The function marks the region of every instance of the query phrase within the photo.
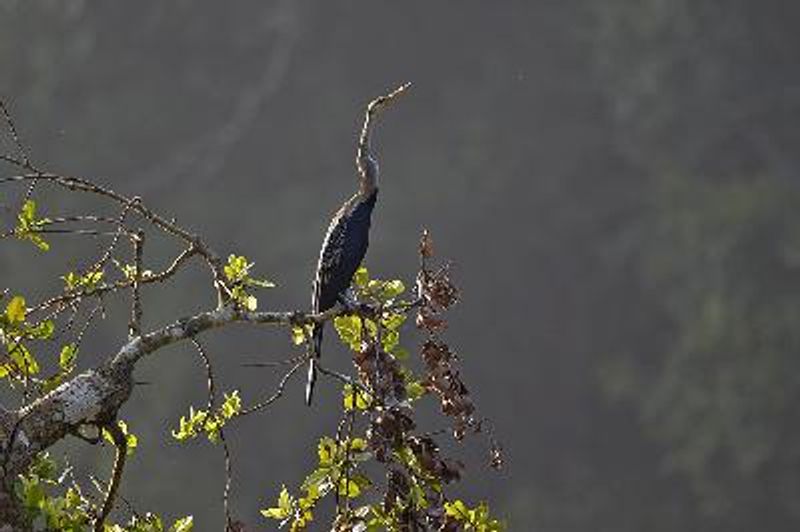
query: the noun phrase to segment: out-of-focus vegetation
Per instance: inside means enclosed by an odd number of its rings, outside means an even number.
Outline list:
[[[798,128],[800,121],[799,6],[786,0],[510,2],[489,8],[484,2],[333,3],[307,0],[298,2],[106,4],[1,1],[0,7],[0,91],[12,101],[20,127],[37,155],[64,171],[100,176],[115,187],[153,200],[198,230],[247,254],[280,282],[269,304],[306,307],[313,264],[327,215],[354,185],[351,150],[359,107],[373,94],[403,79],[415,81],[415,107],[379,134],[378,143],[389,148],[368,265],[379,274],[413,243],[422,219],[458,259],[455,271],[473,299],[452,320],[470,354],[463,362],[484,407],[505,439],[510,462],[505,479],[480,478],[499,495],[495,513],[508,517],[511,530],[795,530],[800,523],[797,335],[794,318],[798,313]],[[163,384],[134,402],[127,413],[141,439],[140,459],[178,480],[193,477],[193,494],[153,485],[151,472],[134,472],[123,489],[144,506],[207,521],[195,508],[199,499],[214,513],[218,471],[178,465],[185,455],[160,442],[182,411],[166,407],[200,401],[203,386],[180,377],[190,369],[190,354],[141,377]],[[279,493],[281,480],[311,466],[296,441],[316,442],[322,417],[303,409],[299,389],[297,404],[278,409],[271,423],[242,426],[240,493]],[[278,357],[286,348],[267,337],[226,346],[233,372],[243,359]],[[28,247],[0,247],[0,277],[25,284]],[[190,287],[161,294],[164,315],[193,301]],[[255,516],[265,498],[254,495],[234,502]],[[259,390],[270,376],[241,371],[243,379]],[[320,400],[341,401],[332,390],[321,390]],[[97,346],[110,345],[114,334],[94,337]]]

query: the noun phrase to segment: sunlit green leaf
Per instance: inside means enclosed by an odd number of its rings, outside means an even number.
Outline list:
[[[356,286],[360,288],[366,287],[369,281],[369,274],[367,268],[362,266],[354,273],[353,281]]]
[[[276,507],[272,507],[259,512],[265,517],[273,519],[282,520],[286,519],[292,515],[293,511],[293,499],[285,486],[283,486],[279,495]]]
[[[37,360],[26,346],[21,343],[16,343],[9,349],[9,356],[19,371],[26,375],[34,375],[39,373],[40,367]]]
[[[399,280],[394,280],[390,281],[386,281],[382,287],[382,292],[381,296],[386,300],[394,299],[405,291],[405,286],[403,282]]]
[[[424,395],[427,391],[423,385],[416,381],[411,381],[406,384],[406,393],[408,397],[411,401],[418,399]]]
[[[24,332],[25,338],[44,340],[51,338],[55,330],[55,326],[53,320],[45,320],[31,327],[26,328]]]
[[[240,413],[242,406],[241,398],[240,398],[238,390],[234,390],[233,392],[225,394],[223,403],[220,409],[221,414],[225,419],[229,419]]]
[[[38,232],[42,230],[45,225],[51,221],[46,218],[40,219],[36,219],[36,202],[30,199],[25,201],[17,218],[17,224],[14,230],[14,234],[18,239],[29,240],[41,250],[45,251],[49,250],[49,245]]]
[[[25,299],[21,296],[14,296],[6,306],[5,314],[8,320],[11,325],[17,325],[21,324],[25,321],[27,312],[26,303]]]
[[[354,392],[354,387],[350,384],[346,384],[343,388],[343,408],[348,411],[354,408],[364,411],[370,407],[372,400],[371,396],[365,391],[360,389]]]
[[[398,313],[390,313],[381,318],[381,324],[386,328],[390,330],[396,330],[400,328],[406,320],[406,315]]]
[[[138,440],[137,436],[129,432],[126,422],[119,419],[117,423],[126,440],[126,455],[133,455],[138,445]],[[116,445],[114,439],[109,429],[103,428],[102,432],[104,439],[112,445]]]
[[[351,499],[359,497],[363,491],[369,488],[373,483],[365,476],[361,474],[354,474],[348,478],[343,477],[339,479],[338,491],[340,496],[345,496]]]
[[[78,349],[76,343],[71,343],[63,346],[60,352],[59,359],[59,365],[62,371],[69,372],[74,369]]]
[[[356,351],[361,351],[361,343],[362,323],[361,318],[355,315],[349,315],[345,316],[337,316],[334,320],[334,325],[341,340],[353,350]]]
[[[180,519],[176,520],[169,530],[172,532],[191,532],[193,529],[193,516],[187,516]]]
[[[337,446],[336,442],[331,437],[322,437],[319,442],[318,447],[318,457],[320,466],[330,466],[334,464],[334,457],[336,452]]]
[[[291,332],[292,338],[292,343],[295,345],[300,345],[306,342],[306,332],[304,327],[300,326],[292,326]]]

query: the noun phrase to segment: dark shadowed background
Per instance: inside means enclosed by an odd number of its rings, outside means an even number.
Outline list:
[[[366,265],[378,276],[413,279],[417,238],[423,225],[432,231],[440,255],[451,259],[464,299],[453,315],[448,337],[463,359],[464,374],[482,414],[492,419],[507,452],[507,468],[498,474],[483,467],[485,444],[476,438],[457,451],[472,463],[460,492],[471,500],[485,498],[515,531],[788,531],[800,528],[800,196],[798,192],[800,95],[800,3],[779,0],[435,1],[62,2],[1,0],[0,5],[0,87],[37,162],[59,172],[91,177],[145,201],[204,235],[217,250],[245,254],[279,287],[260,296],[261,309],[307,308],[314,263],[330,212],[355,188],[354,143],[366,101],[407,80],[414,89],[382,118],[376,138],[384,176]],[[122,493],[138,507],[177,516],[193,513],[199,530],[218,530],[221,519],[222,460],[220,450],[201,440],[180,446],[168,435],[190,403],[203,403],[204,375],[191,348],[173,348],[144,363],[137,375],[144,382],[122,413],[141,440]],[[323,382],[314,409],[305,408],[299,381],[264,415],[246,418],[228,433],[235,452],[234,512],[258,530],[273,527],[256,512],[273,500],[282,483],[296,487],[313,461],[316,438],[334,430],[340,397],[333,383]],[[272,392],[278,373],[242,368],[242,362],[283,359],[292,352],[284,330],[238,328],[206,336],[223,388],[239,387],[250,400]],[[23,287],[31,296],[59,287],[58,275],[79,265],[80,254],[101,244],[64,235],[45,260],[31,244],[5,240],[0,247],[0,286]],[[197,270],[169,288],[146,289],[149,327],[212,304],[207,278]],[[125,320],[107,320],[91,332],[80,363],[88,367],[124,340]],[[43,189],[39,201],[46,213],[79,212],[88,205],[58,201]],[[88,469],[99,456],[71,443],[55,450]],[[145,259],[152,269],[163,267],[175,250],[154,242]],[[18,199],[2,191],[3,222],[12,223]],[[346,369],[345,352],[330,342],[325,356]]]

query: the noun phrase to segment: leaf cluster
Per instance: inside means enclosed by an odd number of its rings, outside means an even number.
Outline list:
[[[49,251],[50,245],[41,235],[42,229],[51,221],[47,218],[36,218],[37,205],[34,200],[29,199],[24,202],[20,211],[17,216],[17,224],[14,230],[14,236],[21,240],[28,240],[42,251]]]
[[[35,530],[74,532],[88,532],[93,529],[93,525],[98,509],[90,497],[84,493],[73,477],[71,467],[63,468],[45,452],[39,454],[25,473],[18,476],[14,484],[14,493],[24,512],[25,525]],[[165,527],[160,516],[150,513],[140,515],[135,514],[124,524],[103,524],[105,532],[190,532],[193,528],[193,519],[190,515],[177,520],[171,526]],[[126,432],[129,442],[133,436]],[[125,424],[120,422],[121,428]]]
[[[271,288],[276,285],[270,281],[251,277],[250,271],[254,264],[245,257],[232,254],[228,257],[228,261],[223,270],[226,278],[230,286],[230,295],[233,301],[242,307],[250,311],[255,311],[258,306],[258,299],[248,291],[252,288]]]
[[[178,430],[172,430],[172,436],[179,441],[185,441],[196,437],[201,434],[205,434],[211,443],[218,443],[220,435],[220,430],[233,418],[242,412],[242,402],[237,389],[229,393],[225,393],[223,403],[216,409],[197,409],[190,407],[189,414],[180,418]]]
[[[446,486],[459,480],[464,466],[461,462],[443,456],[433,436],[418,430],[415,418],[415,402],[427,396],[436,398],[444,414],[453,421],[453,436],[460,441],[468,429],[481,432],[481,424],[474,419],[475,408],[456,368],[457,358],[438,335],[447,327],[443,314],[458,300],[458,290],[452,282],[447,267],[429,268],[428,263],[432,256],[430,237],[426,233],[420,246],[422,267],[411,299],[403,300],[406,289],[403,281],[372,279],[366,268],[361,267],[354,276],[353,289],[356,299],[353,312],[335,317],[334,323],[340,342],[350,351],[357,378],[343,382],[343,417],[335,437],[326,436],[320,439],[317,450],[319,463],[300,486],[300,494],[294,496],[284,485],[274,506],[261,511],[263,516],[276,520],[294,532],[307,529],[314,518],[314,511],[319,501],[327,497],[336,499],[336,516],[333,529],[338,531],[469,530],[492,532],[505,529],[503,523],[491,516],[486,502],[470,508],[464,501],[447,497]],[[426,336],[419,351],[424,373],[420,378],[414,376],[409,351],[401,346],[401,333],[410,313],[417,310],[416,327]],[[378,465],[386,476],[382,484],[363,467],[369,463]],[[293,334],[296,343],[303,343],[308,337],[306,329],[298,326]],[[492,465],[500,466],[500,452],[492,446]]]

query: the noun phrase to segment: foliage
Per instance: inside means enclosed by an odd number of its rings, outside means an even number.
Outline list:
[[[12,297],[6,306],[5,311],[0,317],[0,342],[3,346],[5,352],[0,360],[0,379],[9,377],[20,381],[26,381],[40,372],[40,365],[38,360],[31,349],[31,343],[49,339],[53,336],[54,328],[53,322],[48,319],[35,323],[29,323],[27,319],[28,311],[26,301],[24,297],[17,295]]]
[[[15,483],[15,494],[24,509],[27,526],[40,530],[79,532],[89,532],[92,528],[93,520],[97,510],[90,498],[85,495],[78,484],[73,480],[71,467],[61,468],[46,452],[38,455],[25,474],[19,476]],[[168,529],[163,526],[161,517],[148,513],[141,516],[134,515],[126,524],[105,524],[104,530],[110,532],[191,532],[193,524],[192,516],[188,516],[177,520]]]
[[[129,432],[126,422],[118,419],[117,424],[125,439],[126,443],[125,447],[128,455],[133,455],[138,445],[138,438],[136,435]],[[115,444],[114,439],[111,433],[106,427],[102,429],[103,438],[109,443],[113,445]]]
[[[91,293],[103,279],[105,273],[101,270],[95,270],[82,275],[73,272],[69,272],[62,277],[65,284],[65,288],[68,292],[73,291],[80,290],[86,293],[87,295]]]
[[[286,361],[293,364],[272,397],[245,408],[238,390],[225,393],[221,402],[216,401],[213,363],[196,337],[208,329],[240,321],[290,325],[293,345],[304,345],[320,317],[300,312],[254,313],[258,305],[253,289],[274,287],[272,282],[252,277],[253,264],[245,256],[230,254],[226,263],[200,237],[147,207],[139,197],[128,197],[85,179],[53,174],[39,169],[29,158],[3,101],[0,110],[18,154],[2,154],[2,160],[24,173],[2,183],[30,182],[14,229],[0,234],[0,239],[14,237],[32,242],[43,251],[50,249],[42,233],[110,237],[95,259],[73,267],[62,276],[63,289],[31,306],[22,295],[1,292],[4,308],[0,318],[0,378],[19,393],[22,406],[17,412],[0,411],[4,439],[2,471],[9,482],[1,487],[0,524],[28,530],[183,532],[193,529],[192,517],[179,518],[168,529],[160,515],[136,512],[125,499],[127,522],[113,523],[124,469],[140,442],[118,415],[136,383],[132,374],[138,360],[171,343],[191,339],[207,371],[208,401],[205,408],[190,407],[171,434],[177,441],[188,441],[202,434],[225,451],[226,480],[223,494],[227,531],[243,528],[230,514],[231,453],[223,430],[235,419],[258,411],[277,399],[296,370],[309,362],[309,354]],[[445,486],[460,479],[462,462],[442,456],[433,435],[416,428],[415,404],[427,397],[439,403],[442,413],[451,420],[454,439],[485,431],[485,421],[479,420],[456,365],[457,358],[439,335],[447,326],[442,314],[458,300],[447,267],[430,268],[430,242],[426,233],[420,247],[421,268],[412,295],[402,281],[373,279],[364,267],[353,278],[357,306],[340,310],[332,324],[352,356],[354,376],[338,374],[318,365],[320,373],[342,384],[342,418],[334,434],[318,440],[316,468],[308,474],[295,496],[284,486],[275,505],[262,511],[263,517],[276,520],[298,532],[313,523],[318,505],[325,498],[336,501],[335,530],[473,529],[490,531],[502,529],[483,503],[472,509],[447,495]],[[142,286],[169,280],[194,256],[200,256],[212,275],[216,306],[146,333],[143,328]],[[130,307],[127,340],[116,354],[73,378],[84,336],[97,316],[106,317],[106,299],[124,294]],[[91,494],[69,465],[61,468],[43,451],[68,434],[95,445],[104,441],[113,444],[115,456],[107,483],[90,476],[98,495]],[[41,181],[70,192],[90,193],[119,209],[116,217],[94,214],[38,218],[34,194]],[[144,265],[147,229],[177,241],[183,249],[164,270],[154,273]],[[415,312],[414,322],[426,338],[420,350],[423,374],[415,376],[409,350],[401,345],[401,330]],[[370,104],[359,147],[368,145],[369,123],[378,110],[408,85]],[[491,465],[499,467],[499,450],[489,432],[492,443]],[[387,479],[385,487],[374,478],[374,469],[382,469]],[[127,242],[133,264],[122,259]],[[73,228],[75,224],[96,224],[91,228]]]
[[[36,215],[37,206],[35,201],[28,199],[24,203],[17,217],[17,225],[14,231],[15,236],[19,239],[29,241],[42,251],[48,251],[50,247],[49,243],[42,237],[40,233],[44,227],[50,220],[46,218],[37,218]]]
[[[321,437],[317,447],[318,466],[306,476],[296,496],[283,486],[274,506],[262,510],[262,514],[295,532],[307,529],[315,518],[315,510],[321,499],[334,498],[336,509],[335,530],[391,530],[424,529],[498,531],[504,528],[501,522],[491,517],[485,502],[471,509],[462,500],[447,498],[445,486],[460,479],[463,463],[441,456],[438,443],[428,434],[418,434],[414,414],[414,402],[427,395],[438,401],[444,414],[453,420],[453,437],[460,440],[468,430],[481,431],[481,424],[474,419],[474,408],[454,366],[455,356],[437,334],[446,327],[442,313],[457,301],[457,291],[449,278],[447,268],[429,269],[430,245],[427,235],[422,246],[423,267],[419,275],[414,299],[402,300],[406,285],[398,280],[386,281],[371,279],[366,268],[360,267],[354,278],[358,313],[336,316],[334,324],[340,340],[351,352],[359,380],[343,383],[343,414],[336,437]],[[426,374],[418,379],[405,363],[410,363],[408,351],[400,346],[401,330],[410,311],[417,311],[416,325],[428,336],[420,351]],[[384,471],[388,482],[383,490],[375,490],[376,482],[366,468],[367,464],[378,464]],[[499,448],[493,447],[494,466],[501,464]]]
[[[271,288],[276,285],[268,280],[252,278],[249,273],[255,263],[248,262],[247,257],[230,254],[227,264],[224,267],[224,273],[231,286],[230,293],[232,299],[244,308],[248,310],[253,311],[257,309],[258,303],[257,298],[247,291],[250,288]]]
[[[173,437],[179,441],[186,441],[204,433],[212,443],[218,443],[220,431],[229,420],[240,414],[243,405],[237,389],[226,394],[223,402],[216,410],[204,409],[197,410],[190,406],[189,415],[180,417],[180,427],[172,432]]]

